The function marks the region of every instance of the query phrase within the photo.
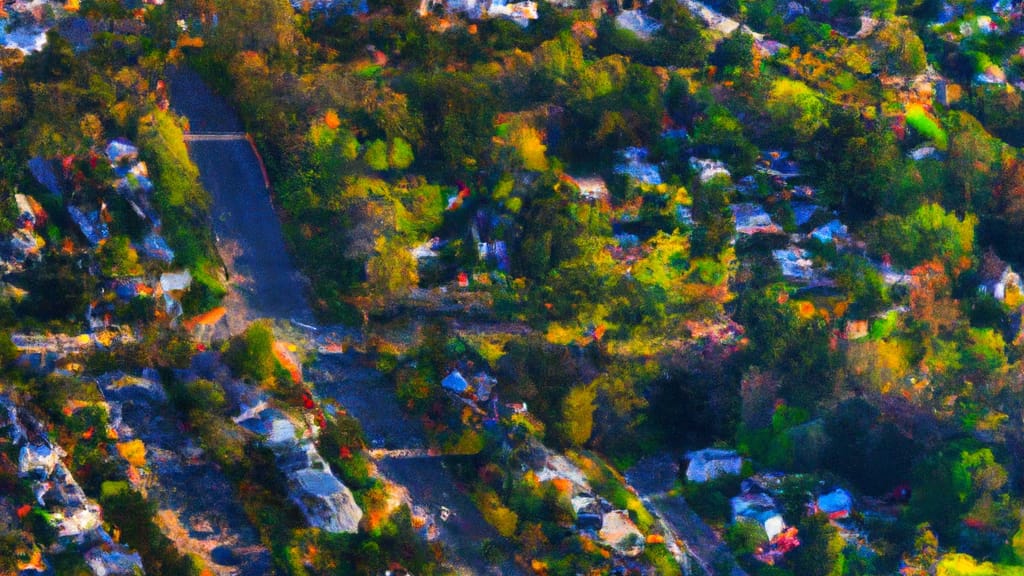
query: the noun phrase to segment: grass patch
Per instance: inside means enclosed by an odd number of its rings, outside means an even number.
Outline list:
[[[924,136],[932,140],[938,149],[945,151],[948,145],[948,138],[946,132],[942,129],[937,120],[930,115],[922,108],[916,105],[911,105],[906,112],[906,122],[915,130]]]

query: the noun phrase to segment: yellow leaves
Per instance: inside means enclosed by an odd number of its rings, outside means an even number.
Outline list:
[[[510,141],[517,151],[524,168],[533,171],[543,171],[548,169],[548,162],[545,154],[546,148],[538,131],[532,127],[515,121],[510,130]]]
[[[953,553],[945,555],[936,567],[936,576],[1024,576],[1024,567],[1017,567],[998,565],[987,562],[980,563],[968,554]]]
[[[578,329],[555,322],[549,324],[545,337],[548,342],[559,345],[567,345],[574,341],[578,335]]]
[[[146,466],[146,449],[144,443],[138,439],[126,442],[117,444],[116,447],[118,452],[131,466],[138,467]]]
[[[503,505],[499,497],[494,491],[487,489],[483,489],[475,494],[474,501],[484,518],[503,536],[507,538],[512,537],[515,533],[518,522],[518,515],[513,511]]]

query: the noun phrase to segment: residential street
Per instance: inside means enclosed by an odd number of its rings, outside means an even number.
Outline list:
[[[679,459],[672,454],[661,454],[642,459],[626,473],[627,481],[651,510],[660,516],[686,545],[692,556],[709,576],[746,576],[745,572],[737,565],[729,549],[719,536],[690,508],[682,496],[667,495],[678,477]]]
[[[230,292],[225,301],[230,332],[239,333],[254,319],[267,318],[313,324],[314,320],[306,299],[303,284],[286,251],[280,225],[265,186],[258,160],[245,138],[192,138],[189,144],[191,155],[199,169],[202,183],[211,194],[218,249],[230,273]],[[436,517],[443,505],[453,511],[450,520],[440,525],[439,539],[452,551],[449,555],[452,566],[459,574],[519,575],[516,565],[491,566],[484,558],[479,543],[488,538],[500,543],[500,537],[484,519],[470,499],[458,490],[442,458],[414,458],[378,461],[379,472],[388,480],[406,489],[413,499],[413,505],[423,507]],[[409,418],[401,409],[393,393],[376,370],[363,367],[349,355],[322,360],[310,370],[319,396],[337,401],[360,420],[370,441],[389,448],[425,448],[421,424]],[[241,126],[232,110],[192,72],[178,70],[170,78],[172,108],[189,118],[193,134],[221,134],[238,132]]]
[[[273,209],[258,160],[247,140],[237,137],[228,139],[202,139],[189,142],[190,153],[199,170],[202,184],[211,195],[213,202],[213,226],[221,256],[229,274],[230,290],[225,302],[229,330],[233,334],[242,331],[253,319],[266,318],[312,323],[313,316],[306,300],[303,282],[292,264],[284,243],[280,223]],[[178,70],[169,76],[172,109],[188,118],[193,133],[238,133],[242,127],[233,111],[191,71]]]

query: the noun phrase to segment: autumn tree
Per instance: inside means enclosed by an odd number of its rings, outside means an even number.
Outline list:
[[[875,33],[873,37],[878,51],[878,66],[890,74],[903,75],[907,76],[917,74],[924,70],[926,63],[926,55],[923,44],[912,28],[907,17],[898,17],[887,20],[880,30]]]
[[[408,294],[418,283],[417,263],[407,247],[397,240],[387,240],[383,238],[378,238],[375,247],[375,253],[366,264],[367,290],[382,304],[401,298]]]
[[[826,125],[825,103],[817,93],[801,81],[779,78],[773,84],[766,103],[766,109],[773,122],[799,142],[805,142],[814,137],[818,129]]]
[[[593,416],[596,406],[594,402],[597,392],[596,386],[587,386],[578,386],[570,390],[562,402],[562,418],[564,434],[569,443],[576,447],[583,446],[590,438],[593,427]]]

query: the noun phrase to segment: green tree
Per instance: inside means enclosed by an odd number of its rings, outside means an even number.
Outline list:
[[[138,262],[140,257],[132,246],[129,238],[125,236],[114,236],[106,241],[97,251],[97,256],[102,272],[109,277],[119,277],[139,275],[143,270]]]
[[[373,140],[366,148],[364,155],[364,160],[371,169],[379,171],[387,170],[389,165],[388,162],[388,153],[386,141],[378,140]]]
[[[806,142],[812,139],[820,128],[826,125],[825,103],[817,93],[801,81],[784,78],[779,78],[774,81],[766,103],[766,109],[772,121],[778,125],[799,142]]]
[[[709,60],[710,63],[720,68],[725,69],[732,67],[742,71],[748,70],[751,66],[753,61],[753,50],[754,40],[752,36],[737,28],[734,32],[721,41],[715,49]]]
[[[879,54],[879,66],[890,74],[905,75],[913,75],[918,74],[924,70],[926,63],[926,54],[922,41],[915,33],[907,17],[898,17],[887,20],[883,27],[873,35]]]
[[[401,298],[408,294],[418,283],[417,263],[409,250],[396,239],[389,240],[377,238],[375,254],[368,261],[366,267],[367,286],[369,292],[383,304],[393,300]]]
[[[694,188],[692,211],[694,221],[697,226],[692,235],[692,253],[694,257],[706,257],[715,258],[728,247],[734,233],[734,219],[730,206],[730,193],[731,187],[728,178],[720,175],[708,181],[700,183]]]
[[[388,162],[391,168],[397,170],[405,170],[412,164],[415,158],[412,147],[406,140],[400,137],[394,137],[391,141],[388,153]]]
[[[896,264],[909,268],[937,257],[950,273],[957,273],[969,269],[974,250],[976,217],[968,213],[962,220],[952,212],[947,212],[937,204],[926,204],[907,217],[886,216],[869,232],[875,251],[890,254]]]
[[[278,364],[273,351],[274,335],[270,324],[266,321],[258,321],[250,324],[248,328],[241,334],[231,339],[225,357],[225,361],[240,377],[246,377],[258,382],[273,376]]]
[[[845,546],[845,542],[840,534],[829,522],[828,517],[823,514],[815,514],[804,519],[798,526],[801,545],[791,553],[790,558],[794,572],[803,576],[841,576],[844,571],[845,559],[842,552]]]

